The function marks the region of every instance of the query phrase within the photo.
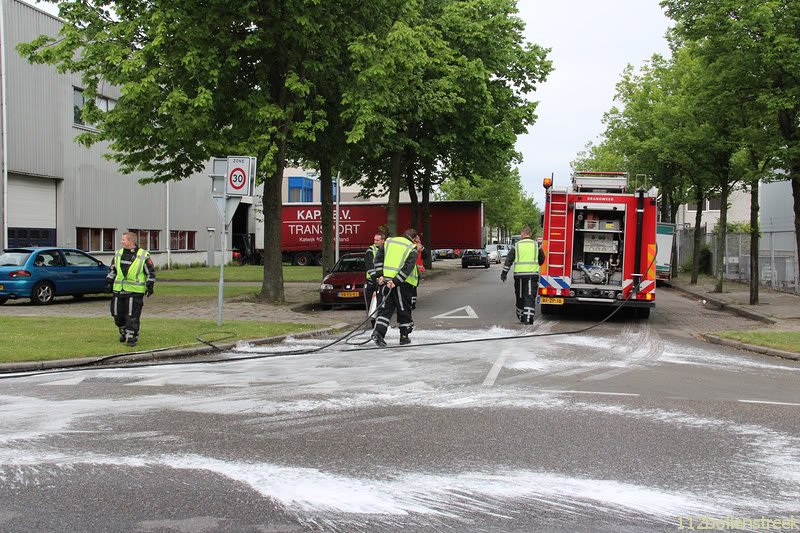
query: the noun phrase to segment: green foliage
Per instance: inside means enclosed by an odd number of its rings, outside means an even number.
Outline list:
[[[502,172],[493,174],[487,178],[479,176],[473,176],[471,180],[464,178],[455,178],[444,182],[441,186],[437,198],[444,200],[481,200],[484,204],[486,224],[491,227],[504,228],[509,231],[518,233],[523,226],[529,225],[533,228],[539,228],[541,212],[532,197],[526,196],[522,188],[519,174],[516,169],[507,168]]]
[[[748,222],[728,222],[726,226],[726,233],[751,233],[751,224]],[[721,228],[718,223],[714,228],[714,233],[719,235]]]

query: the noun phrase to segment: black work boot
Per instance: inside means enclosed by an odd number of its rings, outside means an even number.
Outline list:
[[[406,334],[401,334],[400,339],[400,345],[406,345],[411,343],[411,341],[408,335]]]
[[[131,347],[135,347],[137,343],[137,338],[133,336],[132,336],[127,339],[127,346]]]
[[[375,344],[379,347],[383,347],[387,346],[387,344],[384,339],[379,333],[375,332],[374,332],[371,337],[371,338]]]
[[[119,341],[121,343],[125,343],[127,339],[127,335],[124,329],[125,328],[119,328],[119,334],[120,332]]]

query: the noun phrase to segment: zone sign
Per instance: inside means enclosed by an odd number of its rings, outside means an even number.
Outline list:
[[[251,196],[251,181],[253,178],[251,174],[251,157],[231,156],[227,158],[227,174],[225,188],[225,194],[228,196]]]

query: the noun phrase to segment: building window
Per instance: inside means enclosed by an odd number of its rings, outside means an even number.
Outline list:
[[[714,198],[710,198],[705,201],[704,211],[721,211],[721,197],[716,197]],[[696,202],[687,204],[687,211],[696,212]]]
[[[8,242],[7,246],[10,248],[16,247],[39,246],[56,246],[56,230],[48,228],[8,228]]]
[[[73,120],[75,124],[84,125],[84,121],[82,117],[82,111],[85,104],[83,89],[73,88]]]
[[[170,233],[171,250],[181,251],[182,250],[196,250],[196,231],[184,231],[172,230]]]
[[[153,251],[159,251],[159,240],[160,230],[129,229],[130,232],[137,234],[138,242],[138,246],[144,250]]]
[[[83,107],[88,103],[89,99],[85,97],[83,89],[73,87],[73,120],[75,125],[86,125],[86,124],[82,116]],[[116,104],[116,100],[102,96],[98,96],[95,102],[97,107],[102,111],[105,112],[112,110]]]
[[[313,180],[305,177],[289,177],[288,190],[288,202],[292,203],[305,202],[313,202]]]
[[[76,241],[78,249],[89,252],[101,252],[108,251],[113,252],[115,249],[115,230],[110,228],[79,228],[76,228]]]

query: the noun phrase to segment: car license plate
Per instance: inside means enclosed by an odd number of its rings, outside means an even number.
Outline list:
[[[0,286],[0,290],[4,290],[4,287],[1,283]]]
[[[342,298],[354,298],[359,297],[359,292],[355,291],[346,291],[344,292],[340,292],[339,291],[338,296]]]
[[[543,304],[559,305],[563,305],[565,299],[561,298],[545,297],[540,297],[540,303]]]

